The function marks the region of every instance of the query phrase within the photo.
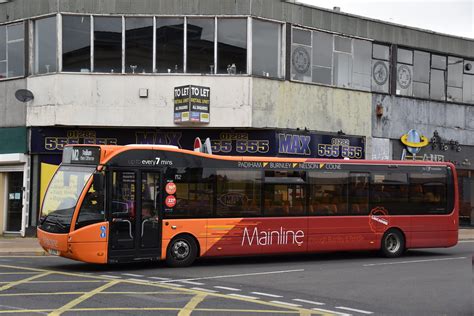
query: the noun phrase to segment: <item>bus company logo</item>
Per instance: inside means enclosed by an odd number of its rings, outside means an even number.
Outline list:
[[[222,205],[230,207],[246,205],[244,204],[247,203],[248,198],[244,194],[236,192],[229,192],[231,193],[227,193],[220,196],[219,201]]]
[[[311,151],[310,146],[311,136],[304,135],[284,134],[278,134],[279,144],[279,154],[283,154],[311,155]]]
[[[381,207],[374,207],[376,208],[372,209],[369,215],[369,225],[372,231],[375,233],[379,232],[383,232],[389,224],[388,212],[385,208]]]
[[[246,226],[244,229],[241,246],[247,245],[250,246],[254,244],[258,246],[284,245],[293,244],[300,246],[304,243],[304,231],[300,230],[295,231],[291,230],[286,230],[282,227],[278,230],[263,230],[259,231],[257,227],[256,227],[249,231],[249,230]]]

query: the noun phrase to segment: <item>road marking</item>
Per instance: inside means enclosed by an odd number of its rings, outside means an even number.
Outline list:
[[[81,295],[89,292],[42,292],[40,293],[16,293],[0,294],[0,297],[25,296],[34,296],[57,295]],[[146,291],[144,292],[139,292],[140,295],[153,295],[157,294],[188,295],[193,295],[175,291]],[[109,294],[118,295],[124,295],[137,294],[137,292],[122,291],[116,291],[114,292],[109,291],[105,292],[100,292],[95,295],[105,295]]]
[[[417,263],[430,262],[443,261],[454,260],[467,259],[467,257],[456,257],[452,258],[440,258],[436,259],[416,260],[407,261],[389,262],[381,263],[367,264],[362,265],[368,267],[371,266],[389,265],[404,264]]]
[[[302,272],[306,270],[302,269],[297,269],[295,270],[283,270],[277,271],[261,272],[244,274],[224,275],[217,276],[203,277],[198,278],[180,279],[173,279],[168,281],[164,281],[161,283],[174,282],[190,281],[201,280],[211,279],[228,278],[240,277],[249,276],[262,275],[279,274],[283,273]]]
[[[149,283],[152,281],[142,279],[132,278],[128,278],[127,280],[139,282],[145,283]]]
[[[214,288],[223,289],[223,290],[236,291],[242,291],[239,289],[229,287],[219,286],[214,286]]]
[[[51,274],[53,272],[45,272],[28,278],[17,281],[12,282],[8,282],[7,284],[0,287],[0,292],[20,284],[27,283],[35,279],[37,279]]]
[[[194,285],[204,285],[204,283],[189,281],[179,281],[182,283]]]
[[[254,300],[258,300],[259,298],[251,296],[243,295],[239,294],[235,294],[234,293],[227,295],[229,296],[241,298]]]
[[[170,280],[170,278],[156,277],[150,277],[150,279],[159,280],[164,280],[162,281],[166,280]]]
[[[218,291],[207,289],[196,287],[195,287],[191,288],[191,289],[200,291],[213,293],[217,293]]]
[[[305,303],[317,305],[321,306],[326,304],[325,303],[317,302],[308,300],[300,299],[293,299],[293,301],[295,301]]]
[[[329,313],[341,316],[352,316],[351,314],[343,313],[331,310],[318,308],[314,308],[311,310],[317,311]]]
[[[119,283],[121,281],[119,280],[112,280],[112,281],[101,286],[91,291],[86,293],[55,310],[50,313],[49,316],[56,316],[60,315],[65,312],[69,311],[72,308],[88,299],[92,297],[98,293]]]
[[[301,305],[297,304],[290,303],[286,302],[278,301],[271,301],[272,303],[284,305],[288,306],[297,307],[301,307]]]
[[[181,310],[178,314],[178,316],[189,316],[197,306],[199,304],[205,299],[206,295],[204,294],[199,294],[195,296],[181,309]]]
[[[458,241],[458,243],[473,243],[474,241],[474,240],[462,240]]]
[[[112,275],[99,275],[106,278],[112,278],[116,279],[121,278],[120,276]]]
[[[135,274],[127,273],[123,273],[121,274],[125,276],[136,277],[144,277],[144,275]]]
[[[369,315],[372,314],[373,314],[373,312],[357,309],[351,308],[340,306],[339,307],[335,307],[335,308],[344,310],[356,312]]]
[[[17,275],[32,274],[37,274],[37,272],[0,272],[0,275]]]
[[[271,297],[276,298],[280,298],[284,296],[278,295],[265,293],[259,292],[251,292],[251,294],[253,294],[263,296]]]

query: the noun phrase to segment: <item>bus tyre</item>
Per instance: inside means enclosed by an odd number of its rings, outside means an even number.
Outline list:
[[[185,236],[178,236],[173,239],[168,247],[167,253],[166,262],[170,267],[185,267],[191,265],[195,260],[197,256],[197,245],[193,237],[183,235]]]
[[[405,239],[401,231],[395,229],[391,229],[386,231],[382,238],[381,246],[381,250],[382,254],[386,257],[392,258],[401,256],[405,250]]]

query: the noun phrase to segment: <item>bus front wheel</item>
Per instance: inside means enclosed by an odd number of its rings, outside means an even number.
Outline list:
[[[168,247],[166,261],[167,264],[172,267],[185,267],[191,265],[195,260],[197,256],[197,245],[194,239],[190,236],[182,235],[184,236],[178,236],[173,239]]]
[[[383,235],[382,240],[381,247],[381,251],[384,256],[389,258],[398,257],[405,251],[405,239],[401,231],[394,229],[390,229]]]

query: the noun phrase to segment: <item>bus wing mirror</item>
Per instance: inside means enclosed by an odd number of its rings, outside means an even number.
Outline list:
[[[93,181],[94,189],[97,190],[102,190],[104,187],[104,175],[101,173],[94,173],[93,177]]]

